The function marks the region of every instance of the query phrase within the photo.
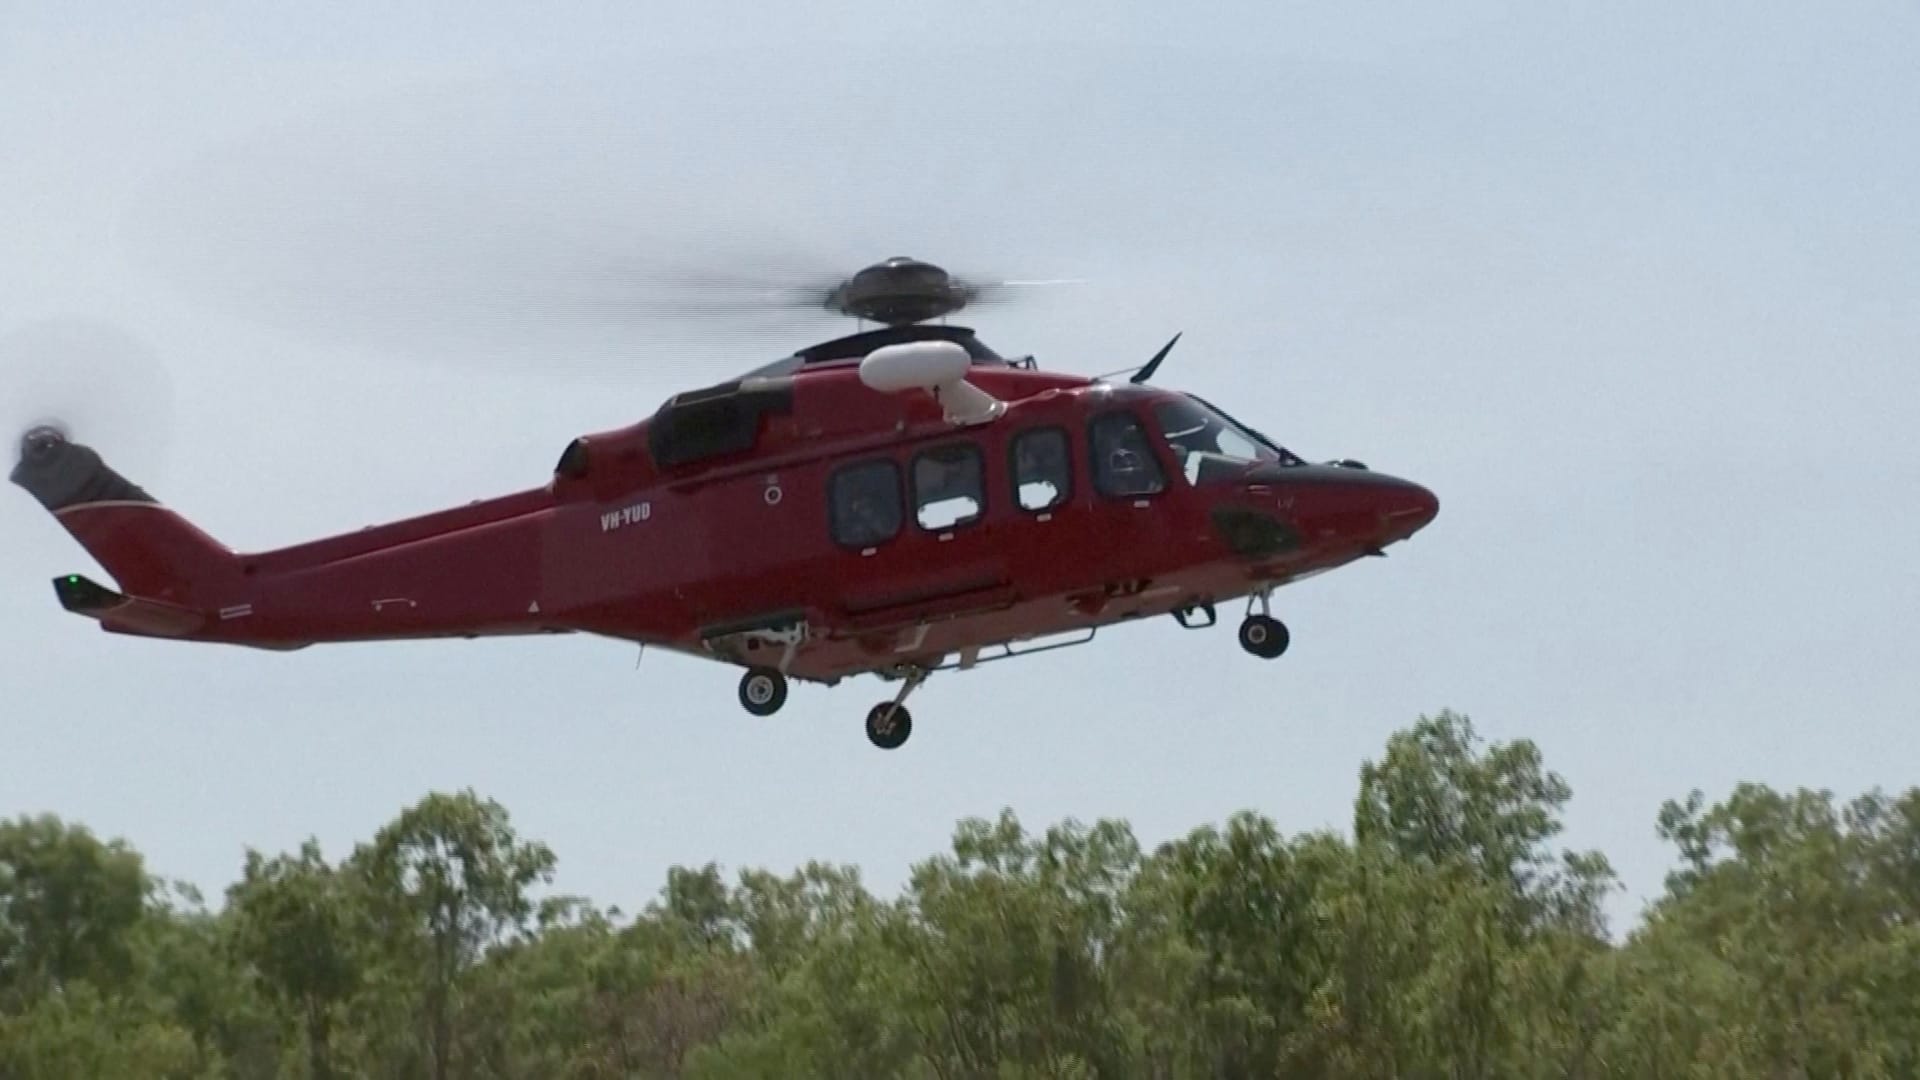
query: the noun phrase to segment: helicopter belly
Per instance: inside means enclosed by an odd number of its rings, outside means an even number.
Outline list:
[[[940,598],[910,610],[897,607],[811,629],[807,644],[794,652],[788,671],[797,678],[831,681],[858,674],[915,666],[969,666],[984,654],[1023,653],[1022,643],[1039,644],[1049,638],[1094,632],[1102,628],[1242,598],[1262,588],[1264,582],[1243,562],[1215,562],[1159,577],[1088,590],[1070,590],[1023,598],[1010,585]],[[1271,571],[1287,579],[1292,571]]]

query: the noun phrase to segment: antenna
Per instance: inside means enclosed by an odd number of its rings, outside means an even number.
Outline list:
[[[1135,384],[1144,384],[1155,372],[1160,365],[1166,358],[1180,338],[1183,332],[1177,332],[1130,381]]]
[[[1136,368],[1119,369],[1094,377],[1095,382],[1104,382],[1113,377],[1130,371],[1137,372],[1129,381],[1135,384],[1143,384],[1152,376],[1180,338],[1183,332],[1177,334],[1152,357],[1147,364]]]

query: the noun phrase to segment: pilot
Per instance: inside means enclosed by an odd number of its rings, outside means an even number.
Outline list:
[[[1141,429],[1136,425],[1129,424],[1111,436],[1105,447],[1106,480],[1115,495],[1134,495],[1151,494],[1160,490],[1161,484],[1156,461],[1146,443]]]

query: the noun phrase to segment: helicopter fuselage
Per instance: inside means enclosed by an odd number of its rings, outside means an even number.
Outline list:
[[[326,642],[585,632],[694,653],[818,681],[975,661],[982,650],[1159,614],[1196,612],[1376,553],[1427,524],[1438,505],[1423,487],[1357,467],[1307,464],[1237,428],[1226,428],[1241,454],[1204,454],[1196,461],[1168,425],[1232,422],[1180,392],[1000,366],[975,367],[966,381],[1005,406],[990,419],[956,423],[932,393],[880,393],[861,382],[856,364],[833,364],[680,395],[640,424],[575,440],[545,487],[257,555],[230,555],[196,532],[155,548],[173,532],[193,528],[157,502],[139,498],[87,499],[50,507],[130,593],[119,609],[73,585],[61,596],[114,631],[281,649]]]

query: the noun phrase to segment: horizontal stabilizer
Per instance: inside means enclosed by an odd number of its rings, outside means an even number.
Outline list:
[[[202,613],[161,601],[130,597],[105,587],[81,575],[66,575],[53,580],[56,594],[64,610],[99,621],[106,630],[143,636],[175,638],[193,634],[205,625],[206,617]]]

